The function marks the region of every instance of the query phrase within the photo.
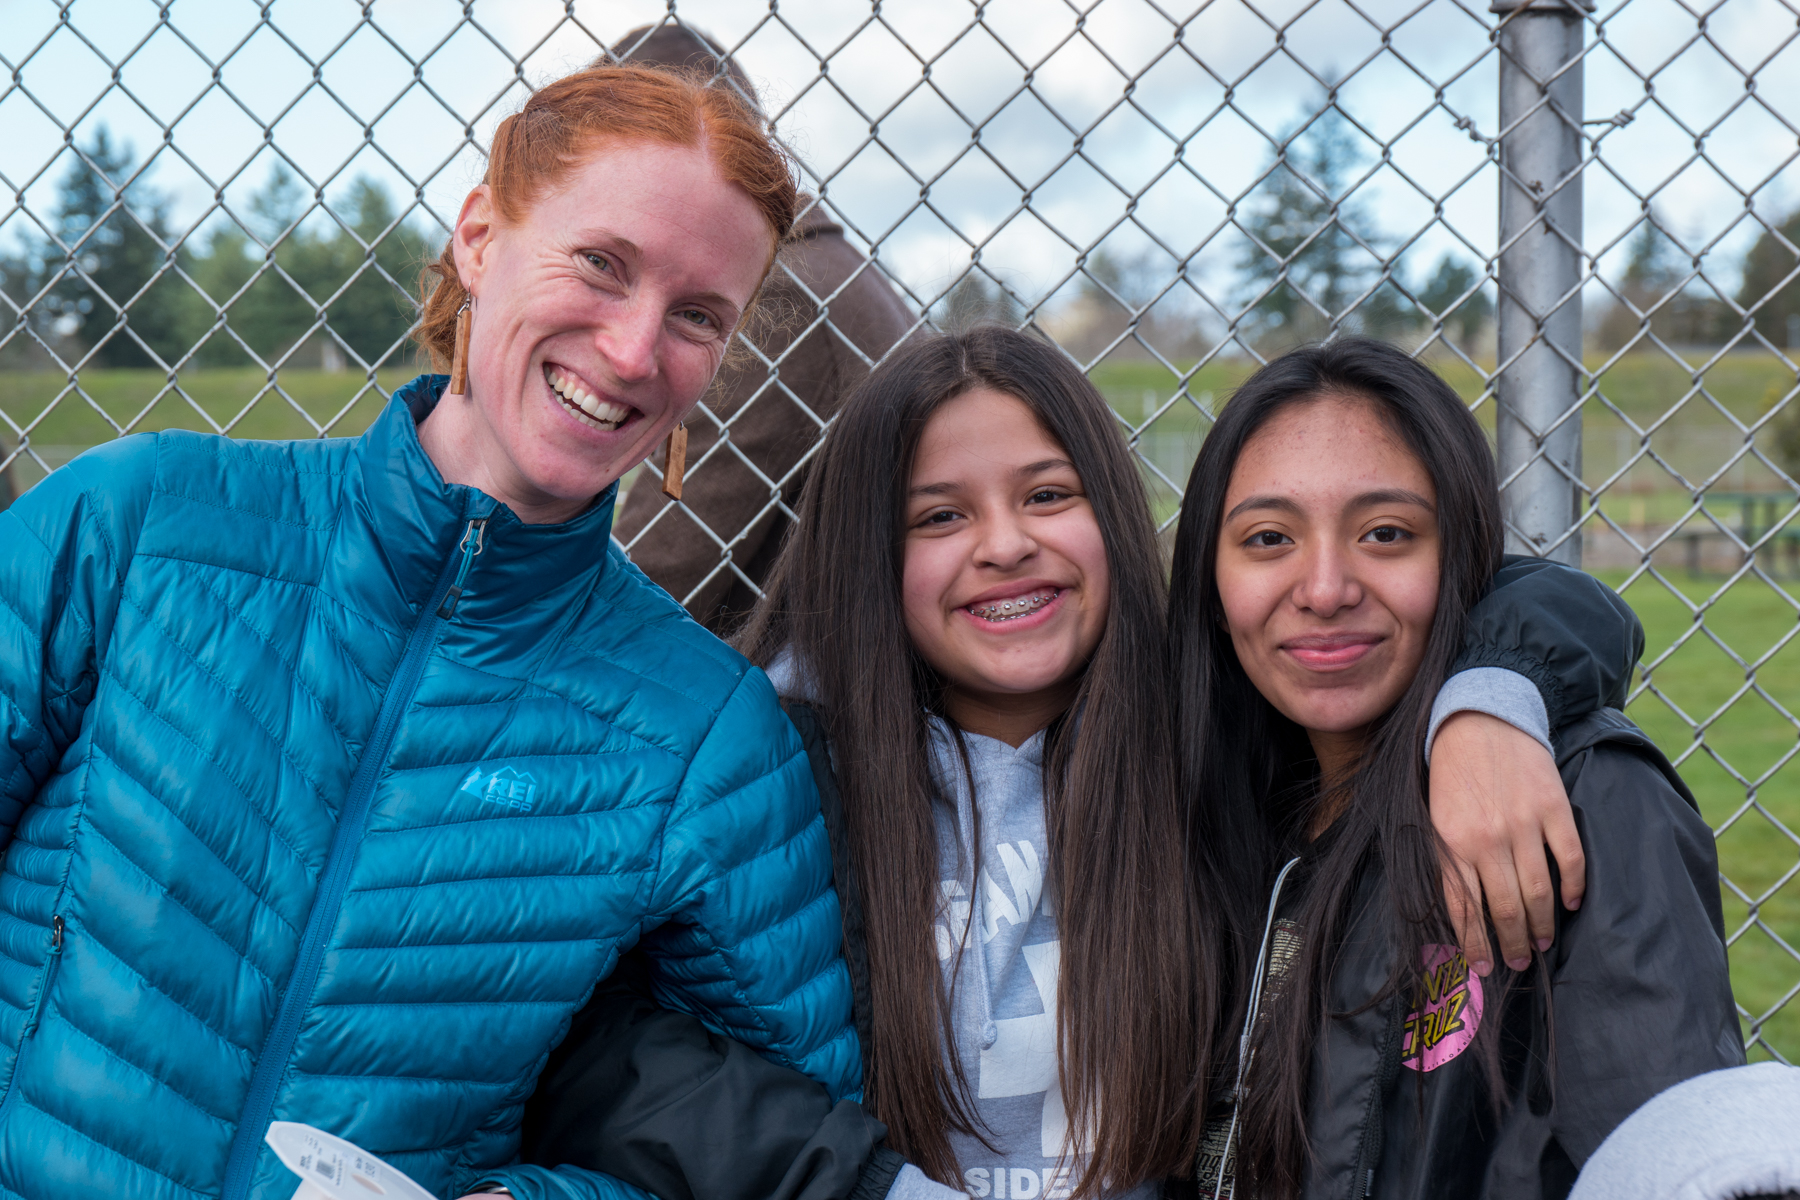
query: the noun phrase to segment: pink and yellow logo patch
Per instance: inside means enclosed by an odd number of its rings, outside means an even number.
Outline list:
[[[1459,1056],[1473,1040],[1479,1028],[1483,1009],[1483,996],[1479,977],[1473,976],[1462,952],[1453,946],[1430,944],[1423,947],[1424,982],[1414,1010],[1406,1017],[1404,1029],[1403,1064],[1411,1069],[1430,1072]]]

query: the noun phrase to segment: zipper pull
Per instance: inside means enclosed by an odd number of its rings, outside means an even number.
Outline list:
[[[52,917],[52,945],[37,997],[34,1002],[21,1038],[21,1043],[34,1035],[39,1024],[44,1006],[53,984],[63,949],[64,935],[64,919],[59,914]]]
[[[458,546],[462,553],[462,560],[454,583],[447,591],[437,613],[438,617],[448,620],[453,617],[474,557],[482,553],[484,546],[484,533],[488,518],[471,519]]]

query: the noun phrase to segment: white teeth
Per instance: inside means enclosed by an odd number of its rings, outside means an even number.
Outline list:
[[[576,381],[555,368],[546,368],[545,377],[550,387],[563,401],[566,408],[578,419],[593,427],[606,430],[616,429],[631,412],[629,407],[595,398]]]

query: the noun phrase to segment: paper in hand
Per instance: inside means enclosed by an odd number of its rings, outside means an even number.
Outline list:
[[[434,1200],[430,1193],[399,1171],[350,1142],[304,1123],[273,1121],[264,1139],[285,1165],[302,1179],[294,1195],[292,1200]]]

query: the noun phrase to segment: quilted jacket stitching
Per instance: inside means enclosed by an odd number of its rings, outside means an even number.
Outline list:
[[[485,822],[504,821],[508,827],[523,826],[529,827],[551,822],[572,823],[619,814],[630,813],[653,804],[668,804],[668,797],[651,796],[630,804],[621,804],[609,809],[592,811],[554,814],[516,814],[505,816],[484,816],[476,812],[456,820],[442,820],[413,825],[395,825],[389,828],[370,831],[364,842],[380,838],[399,836],[413,836],[439,829],[453,829]],[[460,768],[472,764],[442,764]],[[541,756],[519,756],[525,761]],[[580,877],[576,875],[560,874],[555,877]],[[617,872],[630,875],[636,871]],[[473,878],[482,879],[491,877],[481,876]]]
[[[604,711],[538,682],[478,671],[488,678],[526,688],[536,688],[544,694],[529,698],[559,701],[576,711],[608,727],[643,748],[661,751],[685,763],[691,756],[679,746],[667,745],[652,739],[620,723]],[[416,704],[415,707],[426,710],[473,709],[485,705],[465,702],[448,701],[441,703]],[[537,753],[518,757],[554,758],[569,757],[592,757],[595,751],[591,750]],[[524,696],[487,702],[493,704],[513,704]],[[482,759],[464,760],[463,765],[474,765]],[[459,665],[459,669],[477,670]]]
[[[537,874],[519,874],[465,877],[362,888],[352,888],[345,894],[364,896],[400,891],[417,891],[425,888],[486,883],[505,883],[517,881],[598,879],[603,878],[630,878],[654,874],[653,868],[588,872],[560,872]]]
[[[69,1014],[58,1009],[57,1016],[61,1024],[73,1033],[94,1046],[104,1055],[136,1073],[144,1076],[154,1084],[179,1098],[195,1111],[212,1122],[229,1127],[234,1123],[231,1117],[221,1116],[208,1110],[189,1094],[147,1068],[126,1058],[115,1049],[80,1027]]]
[[[317,884],[317,872],[306,859],[281,833],[272,819],[252,797],[252,792],[190,734],[176,726],[127,685],[121,677],[106,668],[101,668],[105,677],[111,679],[121,692],[137,702],[147,715],[184,741],[231,783],[248,809],[263,820],[272,840],[286,849],[311,883]],[[253,891],[248,881],[238,877]]]
[[[204,918],[171,892],[133,859],[126,851],[91,822],[83,822],[87,833],[113,849],[136,876],[194,919],[196,923],[237,959],[241,961],[273,991],[277,987],[272,977],[249,958],[244,949],[230,942]]]
[[[515,938],[502,941],[471,941],[365,944],[340,941],[334,946],[338,954],[350,952],[389,953],[396,951],[428,951],[450,949],[475,949],[499,947],[573,945],[596,945],[601,939],[593,937],[573,938]]]
[[[518,1079],[488,1080],[458,1078],[441,1075],[415,1076],[386,1073],[351,1074],[347,1073],[321,1073],[296,1070],[296,1074],[311,1080],[375,1081],[426,1085],[439,1084],[472,1088],[495,1089],[511,1089],[517,1085]],[[461,1143],[455,1143],[439,1149],[450,1149]]]
[[[30,1101],[21,1091],[15,1097],[17,1103],[39,1114],[46,1120],[67,1130],[76,1136],[108,1152],[150,1174],[166,1181],[185,1192],[205,1200],[205,1194],[156,1169],[127,1153],[72,1125]]]
[[[303,694],[312,701],[320,714],[344,743],[350,743],[355,740],[330,711],[323,698],[308,685],[300,673],[297,656],[285,654],[279,646],[243,616],[241,608],[215,590],[211,575],[201,575],[201,584],[206,593],[217,601],[222,611],[264,645],[287,669],[290,682]],[[306,612],[300,615],[300,623],[303,627],[310,619],[313,606],[311,600],[319,592],[316,587],[306,588],[309,598]]]
[[[328,469],[311,468],[301,465],[303,460],[291,453],[282,456],[280,469],[275,472],[266,471],[266,457],[238,442],[195,433],[187,437],[178,436],[189,431],[178,431],[177,442],[185,450],[198,450],[225,466],[249,465],[279,478],[280,474],[290,473],[330,478],[341,477],[351,473],[351,469]],[[329,439],[310,439],[331,448],[354,443],[356,438],[333,438]]]
[[[271,899],[230,868],[192,826],[183,819],[182,815],[164,803],[161,795],[137,778],[128,767],[96,744],[93,748],[93,753],[104,759],[123,777],[152,799],[178,824],[194,837],[197,843],[206,850],[228,875],[232,878],[272,916],[299,937],[301,930],[284,917]]]
[[[170,646],[177,650],[204,675],[233,697],[238,703],[242,711],[267,737],[278,754],[311,788],[322,809],[329,811],[330,807],[325,788],[291,753],[287,740],[269,726],[235,685],[221,676],[208,664],[202,661],[149,611],[145,609],[129,596],[121,598],[121,604],[129,605],[143,616],[150,627],[161,633]]]
[[[246,507],[229,505],[191,495],[171,489],[166,489],[161,494],[171,498],[212,508],[232,515],[313,532],[331,532],[335,527],[335,522],[321,525],[289,520],[253,510]]]
[[[4,705],[0,707],[0,718],[4,718],[8,710],[17,713],[22,727],[38,734],[39,744],[21,747],[20,761],[0,788],[0,797],[10,797],[18,794],[21,784],[29,781],[34,782],[30,767],[33,757],[45,748],[43,744],[49,740],[37,721],[33,720],[13,703],[8,696],[0,695]],[[49,754],[40,754],[48,766]]]
[[[741,870],[784,851],[816,825],[822,825],[822,817],[815,814],[785,838],[764,850],[722,869],[686,894],[670,911],[680,912],[698,891],[729,878]],[[707,812],[781,773],[798,758],[804,758],[802,754],[787,758],[768,771],[741,785],[685,812],[680,823],[686,824],[699,814]],[[762,930],[746,931],[746,936],[758,935]]]
[[[121,554],[103,523],[93,518],[95,496],[93,491],[84,486],[81,490],[84,501],[82,508],[82,517],[105,547],[110,560],[113,589],[121,592],[128,570],[128,556]],[[160,436],[152,452],[158,461],[154,471],[160,476]],[[156,489],[153,483],[151,491],[152,497]]]
[[[314,1001],[309,1011],[317,1011],[326,1009],[347,1010],[439,1009],[450,1008],[510,1009],[523,1006],[543,1006],[568,1007],[568,998],[555,999],[533,1000],[527,999],[479,1000],[405,1001],[400,1000],[331,1002],[327,1001]]]
[[[373,690],[380,691],[382,684],[364,669],[361,656],[345,641],[336,625],[329,620],[320,620],[317,625],[340,651],[343,657],[341,661],[349,665],[357,677]],[[309,604],[305,619],[311,620],[316,612],[318,600],[323,596],[323,589],[315,586],[311,588],[313,599]]]
[[[133,977],[145,988],[164,998],[196,1022],[219,1042],[238,1051],[249,1066],[255,1058],[254,1051],[239,1044],[194,1011],[185,1003],[151,980],[129,963],[100,937],[91,926],[83,924],[79,927],[81,935],[87,945],[100,951],[121,969]],[[66,927],[74,928],[72,920]]]
[[[398,640],[404,640],[404,635],[394,631],[387,624],[324,592],[316,579],[290,577],[273,570],[251,570],[232,564],[197,558],[143,552],[135,556],[148,561],[161,561],[188,567],[203,567],[217,572],[243,575],[260,582],[278,582],[300,588],[311,589],[320,594],[319,598],[372,627],[380,630]]]
[[[620,672],[662,690],[666,690],[684,698],[706,711],[714,722],[729,704],[730,697],[735,695],[742,678],[733,688],[724,705],[719,705],[708,699],[691,693],[667,678],[656,678],[646,671],[626,666],[593,646],[572,646],[567,666],[579,669],[579,661],[582,657],[595,659]]]
[[[43,652],[44,642],[32,627],[23,614],[4,594],[0,592],[0,606],[15,617],[25,637],[37,646],[40,654]]]

